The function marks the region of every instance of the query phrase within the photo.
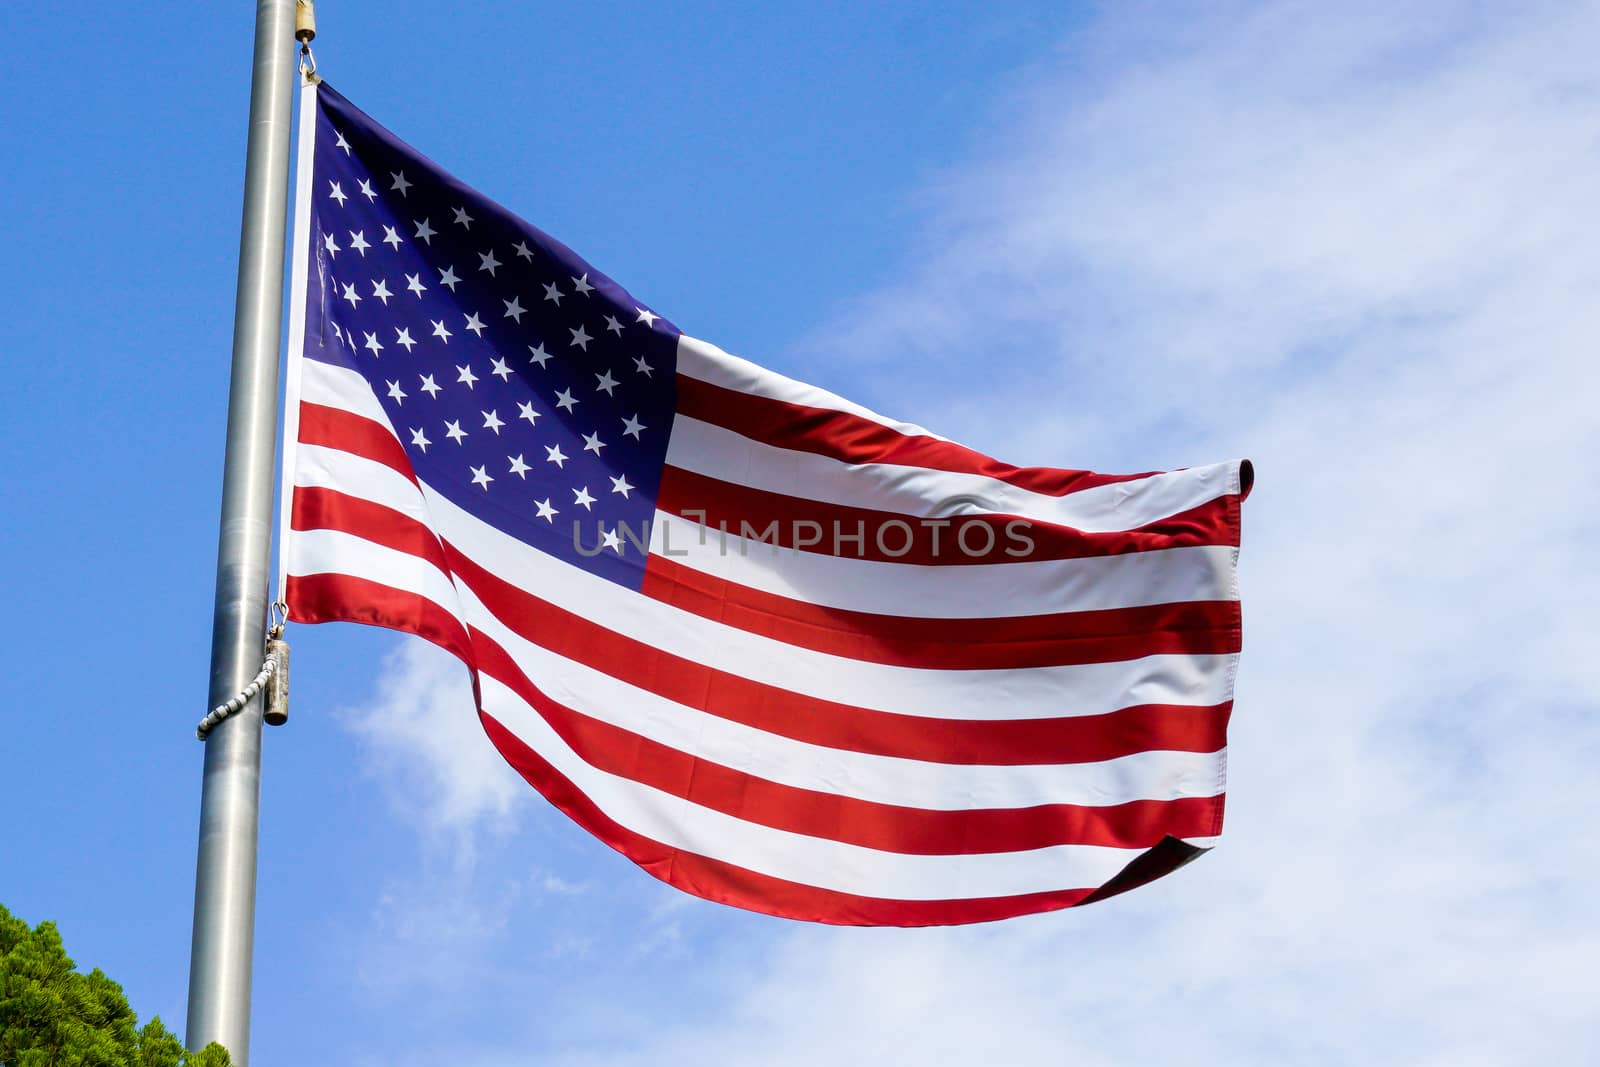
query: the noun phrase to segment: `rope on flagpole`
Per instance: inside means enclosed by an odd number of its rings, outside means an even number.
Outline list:
[[[228,701],[216,707],[200,721],[195,731],[197,739],[204,741],[211,730],[217,725],[243,708],[266,684],[276,670],[276,664],[273,657],[269,655],[258,674],[241,691]]]
[[[200,721],[196,729],[197,740],[205,741],[210,731],[223,721],[243,709],[264,687],[267,691],[267,706],[264,712],[264,721],[270,725],[283,725],[287,719],[289,646],[282,638],[286,619],[280,602],[275,602],[272,608],[274,619],[268,633],[265,659],[259,672],[237,695],[216,707]]]

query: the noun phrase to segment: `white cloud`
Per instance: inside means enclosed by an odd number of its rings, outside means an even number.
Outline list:
[[[569,1063],[1234,1062],[1508,1063],[1564,1058],[1600,1043],[1592,1002],[1600,931],[1587,888],[1600,874],[1600,821],[1592,771],[1600,760],[1600,636],[1590,607],[1600,596],[1588,535],[1600,528],[1592,456],[1600,446],[1600,304],[1600,138],[1596,138],[1595,6],[1231,5],[1195,21],[1113,7],[995,111],[1012,117],[987,147],[928,192],[925,254],[904,282],[868,296],[823,329],[839,361],[816,372],[826,383],[868,369],[858,398],[1012,458],[1123,470],[1251,455],[1261,476],[1245,522],[1246,647],[1232,740],[1229,827],[1219,853],[1133,895],[1083,910],[972,930],[900,932],[786,928],[778,937],[699,954],[723,979],[728,997],[699,1011],[634,1017],[607,1047],[567,1053]],[[413,753],[433,748],[431,715],[415,711],[389,757],[438,791],[461,820],[506,810],[507,798],[448,740],[424,771]],[[699,905],[651,921],[676,955],[717,917]]]
[[[368,760],[390,786],[392,799],[405,816],[430,832],[449,832],[467,841],[475,829],[510,829],[516,804],[525,797],[527,786],[492,747],[474,714],[469,674],[458,659],[426,642],[408,639],[386,657],[374,696],[365,705],[345,711],[342,722],[362,741]]]

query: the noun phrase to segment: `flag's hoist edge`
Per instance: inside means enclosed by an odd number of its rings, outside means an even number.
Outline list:
[[[708,899],[781,916],[839,924],[929,925],[990,920],[1095,901],[1161,876],[1209,848],[1221,831],[1229,718],[1240,643],[1237,573],[1239,510],[1253,477],[1247,460],[1164,474],[1119,476],[1009,467],[683,336],[677,343],[676,408],[642,583],[633,589],[557,559],[485,523],[418,476],[372,382],[340,363],[306,357],[315,111],[331,100],[313,84],[303,94],[291,309],[281,578],[294,621],[358,621],[421,635],[467,664],[485,732],[511,765],[562,811],[657,878]],[[727,533],[743,517],[792,519],[798,511],[836,521],[942,515],[1031,524],[1038,558],[974,564],[921,558],[855,558],[792,544],[766,555]],[[954,497],[966,511],[929,512]],[[340,112],[368,119],[334,94]]]

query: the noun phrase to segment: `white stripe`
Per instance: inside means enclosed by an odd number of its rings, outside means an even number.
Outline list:
[[[828,553],[799,551],[720,531],[666,512],[656,511],[651,530],[651,553],[714,577],[773,594],[842,609],[928,618],[987,618],[1112,609],[1170,603],[1237,599],[1233,579],[1237,549],[1229,546],[1194,546],[1100,557],[961,565],[923,565],[866,560]],[[820,547],[830,548],[829,532]]]
[[[1009,809],[1051,804],[1107,806],[1136,801],[1215,796],[1220,790],[1223,754],[1153,751],[1099,762],[1061,765],[951,765],[855,752],[798,741],[715,716],[619,680],[525,640],[506,627],[464,586],[459,593],[463,616],[502,647],[546,696],[583,714],[733,770],[786,785],[878,803],[934,810]]]
[[[861,417],[909,436],[919,436],[941,441],[946,439],[919,426],[890,419],[830,392],[771,371],[729,353],[710,343],[685,335],[680,335],[677,350],[677,372],[717,386],[798,405],[834,410]]]
[[[973,899],[1103,885],[1143,851],[1099,846],[1061,845],[1026,851],[975,855],[927,856],[892,853],[776,829],[742,820],[619,776],[598,771],[579,758],[535,711],[505,686],[486,675],[479,676],[484,709],[557,769],[606,814],[624,827],[660,843],[788,881],[844,893],[900,900]]]
[[[926,518],[992,513],[1065,526],[1089,533],[1129,531],[1239,490],[1238,462],[1228,462],[1087,488],[1058,498],[978,475],[887,463],[846,464],[828,457],[764,444],[717,425],[680,415],[674,417],[666,460],[669,465],[728,482],[797,498]]]
[[[1228,698],[1233,657],[1228,655],[1157,655],[1120,662],[1031,668],[946,671],[876,664],[801,648],[717,622],[649,598],[563,562],[490,527],[424,486],[429,525],[478,565],[551,602],[615,632],[708,667],[822,700],[911,715],[984,721],[1101,714],[1139,704],[1213,705]],[[392,477],[360,478],[359,460],[352,457],[345,466],[357,480],[339,486],[330,457],[322,458],[323,472],[307,471],[302,477],[404,511],[415,507],[411,483]]]
[[[452,579],[424,558],[336,531],[335,530],[294,531],[288,556],[290,573],[298,577],[322,574],[341,575],[363,579],[420,596],[462,622],[462,614],[459,596]]]
[[[387,465],[356,454],[329,447],[302,444],[294,482],[296,487],[325,488],[379,503],[427,525],[429,518],[424,496],[416,484]]]
[[[306,402],[341,409],[377,422],[389,429],[399,439],[394,427],[367,380],[353,370],[317,360],[304,360],[302,394]]]

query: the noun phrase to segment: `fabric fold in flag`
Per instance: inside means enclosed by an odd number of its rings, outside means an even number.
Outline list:
[[[1228,722],[1242,636],[1237,573],[1241,504],[1252,484],[1248,461],[1130,475],[1012,465],[753,364],[687,334],[565,246],[454,178],[323,84],[305,88],[297,197],[281,572],[293,622],[363,622],[423,636],[462,659],[485,733],[513,768],[575,822],[661,880],[705,898],[775,915],[836,924],[928,925],[992,920],[1095,901],[1160,877],[1213,846],[1222,831]]]

